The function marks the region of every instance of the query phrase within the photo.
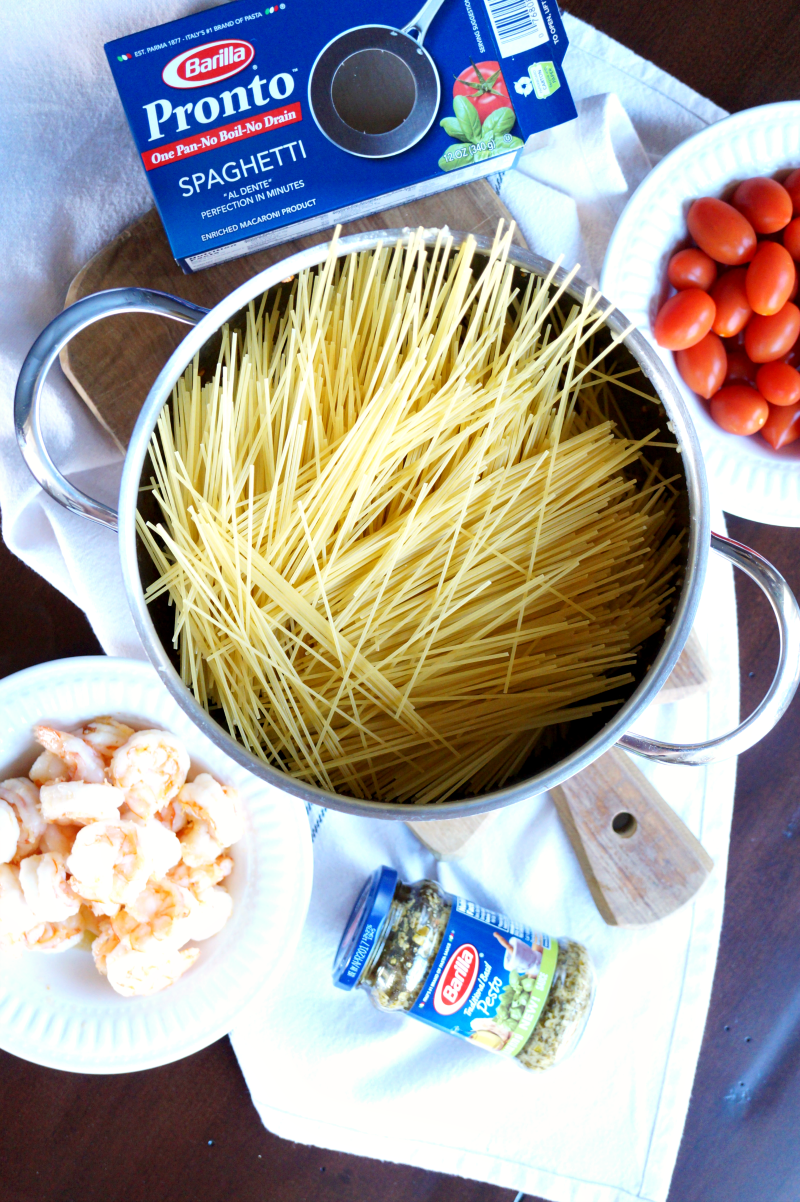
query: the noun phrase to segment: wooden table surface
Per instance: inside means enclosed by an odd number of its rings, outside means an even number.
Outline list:
[[[0,1052],[0,1202],[247,1202],[274,1198],[286,1202],[401,1202],[512,1202],[513,1192],[410,1168],[294,1145],[268,1134],[255,1112],[227,1038],[177,1065],[140,1074],[99,1078],[44,1070]],[[796,1202],[800,1197],[800,1155],[797,1150],[797,1116],[800,1111],[800,944],[797,916],[800,897],[800,702],[796,701],[776,730],[740,760],[732,835],[725,918],[714,990],[670,1202]],[[662,0],[573,0],[570,9],[731,111],[800,96],[800,25],[796,0],[709,0],[693,5]],[[0,633],[0,676],[48,659],[101,651],[80,612],[0,547],[3,617]],[[768,607],[748,583],[738,581],[743,713],[752,709],[769,684],[778,641]],[[729,533],[769,557],[800,596],[800,531],[730,519]]]

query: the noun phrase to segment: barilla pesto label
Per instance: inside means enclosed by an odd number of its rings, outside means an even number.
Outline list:
[[[549,936],[518,925],[503,916],[464,899],[454,897],[450,921],[435,961],[410,1014],[424,1022],[504,1055],[515,1056],[525,1045],[538,1021],[548,997],[558,956],[558,942]]]
[[[300,0],[268,4],[236,0],[106,44],[106,53],[144,169],[176,258],[186,270],[195,270],[509,167],[529,135],[571,119],[576,115],[562,67],[567,40],[555,0],[442,0],[438,6],[413,0],[347,0],[338,6]]]

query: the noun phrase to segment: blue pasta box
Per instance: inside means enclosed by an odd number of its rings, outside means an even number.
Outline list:
[[[572,119],[576,110],[562,68],[567,41],[555,0],[429,0],[415,12],[415,0],[348,0],[338,5],[299,0],[264,5],[251,0],[236,0],[106,44],[106,52],[137,148],[176,260],[188,273],[509,168],[529,135]]]

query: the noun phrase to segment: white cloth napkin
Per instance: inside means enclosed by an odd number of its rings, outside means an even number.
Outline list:
[[[707,1007],[719,934],[735,770],[731,764],[705,770],[658,768],[655,783],[703,841],[718,865],[708,888],[695,905],[653,930],[633,933],[608,929],[599,918],[547,797],[503,812],[461,864],[438,868],[402,824],[363,821],[331,812],[318,829],[315,890],[307,929],[284,993],[260,999],[234,1033],[234,1042],[257,1107],[272,1130],[298,1140],[457,1173],[569,1202],[665,1199],[679,1141]],[[84,262],[152,203],[102,51],[104,41],[214,5],[204,0],[37,0],[7,0],[0,8],[4,65],[0,80],[0,421],[0,503],[5,541],[13,551],[85,610],[105,650],[118,656],[143,654],[124,601],[115,536],[56,507],[32,481],[16,447],[11,412],[14,385],[23,357],[39,332],[62,307],[69,283]],[[361,879],[383,860],[409,879],[437,873],[449,888],[545,927],[586,941],[598,965],[600,989],[585,1042],[570,1062],[549,1075],[534,1077],[407,1020],[378,1014],[364,998],[333,991],[328,970],[341,925]],[[532,141],[516,169],[501,180],[501,192],[535,251],[582,262],[585,276],[597,278],[607,237],[628,195],[652,163],[688,135],[723,115],[721,110],[590,27],[567,17],[570,50],[565,64],[580,108],[578,121]],[[662,737],[694,738],[735,724],[738,692],[736,623],[730,572],[713,564],[704,601],[706,649],[718,675],[710,697],[653,712],[648,725]],[[120,458],[56,368],[45,385],[45,432],[54,457],[79,487],[113,503]]]

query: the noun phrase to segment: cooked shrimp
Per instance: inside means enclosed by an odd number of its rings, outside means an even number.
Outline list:
[[[50,823],[83,826],[96,821],[117,821],[121,807],[127,798],[123,790],[107,783],[95,783],[76,780],[41,785],[40,802],[42,816]]]
[[[230,874],[234,865],[231,856],[221,855],[215,861],[197,866],[190,866],[183,862],[174,867],[168,874],[171,880],[189,890],[199,899],[205,891],[217,885]]]
[[[170,802],[184,784],[190,765],[188,753],[175,736],[163,730],[147,730],[134,733],[113,755],[110,769],[112,781],[127,791],[129,807],[144,818],[150,818]]]
[[[181,859],[181,846],[177,836],[156,820],[143,820],[139,818],[132,818],[132,822],[140,828],[142,845],[148,859],[150,876],[157,879],[164,877]]]
[[[105,779],[105,767],[99,754],[90,744],[76,734],[59,730],[41,723],[34,728],[35,738],[45,749],[65,762],[68,768],[69,779],[86,781],[92,783],[102,783]]]
[[[62,856],[51,853],[33,855],[23,860],[20,866],[20,885],[29,908],[39,922],[60,923],[78,913],[81,904],[67,881],[65,862]]]
[[[100,935],[100,923],[106,920],[95,915],[89,905],[85,903],[81,905],[80,914],[86,931],[93,936]]]
[[[187,822],[186,816],[177,799],[173,799],[164,807],[160,810],[156,816],[159,821],[169,830],[177,834],[186,826]]]
[[[110,763],[112,756],[134,733],[133,729],[111,716],[105,715],[96,718],[85,724],[80,731],[80,737],[96,751],[106,763]]]
[[[220,785],[209,774],[199,774],[193,782],[185,784],[178,795],[178,801],[189,821],[188,826],[179,833],[183,851],[183,858],[190,867],[213,862],[228,847],[242,837],[243,825],[237,790]]]
[[[25,944],[30,950],[48,953],[64,952],[80,943],[84,934],[84,924],[81,914],[77,914],[58,922],[48,922],[40,923],[27,932],[25,938]]]
[[[36,786],[40,787],[44,784],[70,780],[71,772],[68,764],[50,751],[43,751],[35,761],[28,773],[30,779]]]
[[[157,950],[137,951],[129,947],[127,940],[121,940],[115,948],[104,955],[106,974],[110,983],[117,993],[127,997],[148,995],[163,989],[172,984],[195,963],[200,953],[196,948],[179,950],[172,945],[161,945]]]
[[[41,837],[38,850],[43,853],[50,852],[63,856],[65,860],[71,851],[78,832],[81,828],[77,825],[55,824],[48,824]]]
[[[165,940],[177,947],[194,937],[187,923],[199,904],[188,890],[183,889],[168,878],[156,881],[151,879],[144,890],[111,921],[112,930],[121,940],[127,938],[130,947],[136,951],[145,951],[153,945]]]
[[[150,876],[161,877],[179,861],[180,847],[177,837],[157,822],[119,820],[115,822],[96,822],[84,827],[79,831],[67,862],[67,869],[74,879],[70,882],[75,892],[81,899],[90,903],[95,914],[115,915],[118,910],[108,904],[126,905],[134,900],[145,887]]]
[[[13,860],[18,861],[36,851],[46,825],[39,808],[39,791],[27,778],[11,778],[0,783],[0,798],[8,804],[14,812],[18,821],[19,832],[16,850]]]
[[[96,920],[97,930],[97,935],[92,944],[92,953],[97,970],[103,977],[107,975],[106,963],[108,955],[119,946],[120,940],[114,931],[108,918],[100,918]]]
[[[15,810],[9,802],[0,797],[0,863],[8,863],[15,858],[20,835],[20,824]]]
[[[82,828],[76,837],[72,851],[66,862],[67,870],[72,876],[71,884],[74,891],[82,900],[94,903],[114,903],[123,904],[134,899],[144,887],[150,874],[150,862],[143,845],[141,828],[133,822],[96,822]]]
[[[213,886],[203,892],[197,901],[187,923],[188,939],[194,941],[202,941],[215,935],[224,927],[231,915],[233,907],[232,898],[225,888],[220,886]]]
[[[121,908],[120,903],[108,901],[98,901],[84,902],[83,908],[89,910],[95,919],[108,918],[112,918],[118,913]]]
[[[36,925],[36,920],[26,902],[19,879],[19,869],[3,863],[0,867],[0,950],[7,950],[23,942],[26,932]]]

